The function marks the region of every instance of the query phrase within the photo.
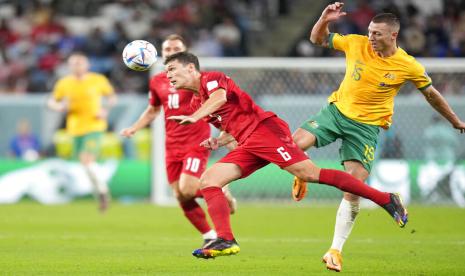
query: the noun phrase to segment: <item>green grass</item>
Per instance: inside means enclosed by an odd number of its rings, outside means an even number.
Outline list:
[[[130,205],[114,204],[106,215],[98,214],[94,202],[82,201],[60,206],[44,206],[25,200],[19,204],[0,206],[0,275],[218,275],[313,275],[334,273],[325,270],[320,258],[331,243],[334,217],[337,206],[317,206],[297,204],[241,204],[237,214],[232,217],[233,226],[242,251],[236,256],[218,258],[214,260],[199,260],[190,255],[191,251],[201,244],[201,239],[192,227],[188,225],[178,207],[163,208],[141,203]],[[356,275],[465,275],[465,210],[452,207],[410,207],[411,220],[405,229],[399,229],[383,210],[362,210],[350,239],[345,248],[343,274]]]

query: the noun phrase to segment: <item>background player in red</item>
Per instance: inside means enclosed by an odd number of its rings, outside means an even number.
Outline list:
[[[209,225],[205,213],[194,198],[201,196],[199,189],[199,178],[206,168],[209,155],[209,151],[199,144],[210,136],[210,125],[203,121],[184,127],[171,120],[166,120],[166,117],[180,114],[193,113],[190,104],[193,94],[189,91],[174,88],[166,77],[166,73],[162,72],[153,76],[150,82],[149,105],[139,118],[132,126],[121,131],[121,135],[128,138],[132,136],[139,130],[147,126],[159,115],[162,106],[164,110],[166,133],[166,142],[165,146],[166,158],[166,166],[168,181],[173,190],[175,196],[189,221],[202,235],[205,243],[216,238],[216,233]],[[169,35],[162,44],[162,57],[165,58],[170,55],[187,50],[183,37],[176,35]],[[225,188],[225,193],[231,208],[231,214],[235,211],[235,200]]]
[[[190,115],[180,115],[167,117],[184,125],[193,124],[204,118],[209,122],[222,129],[224,134],[218,139],[207,139],[201,144],[212,149],[225,144],[234,138],[238,142],[238,146],[201,175],[201,190],[208,207],[208,211],[218,233],[218,238],[193,252],[194,257],[209,258],[235,254],[240,251],[231,229],[228,203],[222,192],[222,187],[237,179],[246,177],[255,171],[271,162],[294,175],[309,182],[316,182],[333,186],[369,199],[381,206],[393,217],[399,226],[403,227],[407,221],[407,212],[403,206],[399,195],[381,192],[366,185],[349,174],[337,170],[321,169],[312,163],[305,154],[293,141],[288,125],[274,113],[265,111],[255,103],[249,95],[238,87],[234,81],[221,72],[200,72],[198,57],[185,51],[169,56],[165,61],[167,76],[175,88],[189,90],[199,97],[201,104],[197,101],[193,101],[195,112]]]

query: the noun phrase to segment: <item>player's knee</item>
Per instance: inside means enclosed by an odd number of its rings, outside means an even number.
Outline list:
[[[307,182],[318,182],[319,178],[319,176],[320,168],[311,162],[312,161],[308,159],[294,164],[288,167],[284,168],[286,170],[295,176]]]
[[[315,173],[317,172],[312,171],[310,172],[308,172],[305,176],[306,181],[309,182],[313,182],[317,183],[319,180],[319,174]]]
[[[360,162],[356,161],[347,161],[343,163],[346,169],[345,171],[353,176],[359,180],[363,181],[364,183],[369,176],[369,172]]]
[[[357,179],[362,181],[366,181],[366,180],[369,176],[369,172],[364,169],[359,169],[361,170],[356,170],[349,172],[349,173]]]
[[[213,181],[211,176],[206,172],[204,173],[203,173],[201,177],[199,183],[200,181],[200,189],[201,189],[212,186]]]
[[[178,202],[180,202],[180,203],[188,201],[194,198],[195,197],[189,194],[183,193],[182,191],[178,190],[179,191],[174,191],[174,195]]]
[[[196,191],[197,191],[197,187],[196,186],[194,190],[194,188],[189,186],[181,186],[179,192],[180,198],[182,198],[184,200],[189,200],[195,197]]]
[[[316,140],[313,134],[303,129],[299,128],[293,135],[293,140],[297,146],[301,149],[306,150],[313,146],[314,146]]]
[[[209,187],[220,187],[220,189],[223,185],[220,184],[224,182],[223,180],[219,178],[207,173],[205,173],[201,176],[200,181],[200,189],[203,189]]]
[[[318,182],[319,178],[319,169],[315,167],[306,167],[308,168],[303,168],[298,170],[294,175],[306,181],[307,182]]]
[[[184,202],[189,199],[185,198],[179,186],[179,183],[177,182],[175,183],[173,183],[171,187],[172,187],[173,191],[173,195],[179,203],[180,202]]]
[[[183,200],[182,193],[181,195],[180,191],[175,189],[174,191],[173,189],[173,196],[175,197],[178,202],[182,202]]]

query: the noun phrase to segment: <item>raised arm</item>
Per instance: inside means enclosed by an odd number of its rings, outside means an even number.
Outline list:
[[[134,135],[137,131],[147,126],[157,117],[160,112],[160,106],[155,106],[149,105],[136,122],[130,127],[121,130],[120,135],[129,138]]]
[[[343,7],[344,3],[340,2],[335,2],[335,3],[328,5],[323,11],[319,19],[313,27],[310,36],[310,41],[315,44],[325,47],[329,47],[329,43],[328,38],[330,32],[328,26],[330,22],[338,20],[341,17],[346,15],[346,13],[341,11]]]
[[[223,89],[219,89],[211,93],[208,100],[204,102],[200,108],[191,115],[185,115],[171,116],[167,119],[175,120],[181,124],[190,124],[194,123],[203,118],[213,113],[217,110],[223,105],[227,102],[226,91]]]
[[[223,89],[218,89],[210,95],[208,100],[195,112],[191,115],[196,121],[201,119],[213,113],[228,101],[227,100],[226,91]]]
[[[465,133],[465,124],[454,112],[450,106],[441,94],[431,85],[430,86],[421,91],[430,105],[437,111],[446,119],[451,123],[454,128],[460,130],[461,133]]]

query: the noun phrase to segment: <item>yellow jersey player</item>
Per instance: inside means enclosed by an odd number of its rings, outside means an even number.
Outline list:
[[[116,97],[112,86],[105,76],[97,73],[89,72],[89,63],[88,59],[84,54],[78,53],[74,53],[68,59],[68,65],[70,70],[70,74],[58,80],[55,85],[52,94],[47,103],[50,109],[60,112],[66,112],[66,130],[73,138],[73,156],[78,159],[82,163],[99,199],[99,209],[103,212],[107,209],[109,201],[108,186],[99,178],[97,160],[100,148],[102,134],[107,128],[107,118],[109,110],[116,102]],[[103,96],[107,98],[105,108],[102,101]]]
[[[341,137],[340,159],[346,171],[364,182],[368,178],[372,165],[380,128],[388,129],[391,124],[394,107],[394,98],[402,85],[410,80],[424,96],[430,105],[463,134],[465,130],[465,123],[455,114],[441,94],[433,87],[432,82],[422,65],[398,46],[396,41],[400,27],[399,20],[394,14],[386,13],[375,15],[368,27],[368,36],[350,34],[344,35],[329,32],[328,24],[347,14],[342,11],[343,3],[336,2],[327,6],[311,32],[310,39],[312,43],[344,52],[346,57],[346,72],[340,87],[329,97],[327,106],[323,107],[320,112],[302,124],[293,135],[294,140],[300,148],[306,150],[313,146],[322,147]],[[329,250],[323,257],[323,261],[329,270],[342,271],[342,248],[352,229],[356,216],[359,211],[359,197],[346,192],[337,212],[333,242]],[[293,198],[299,200],[305,196],[307,184],[296,177],[293,188]]]

